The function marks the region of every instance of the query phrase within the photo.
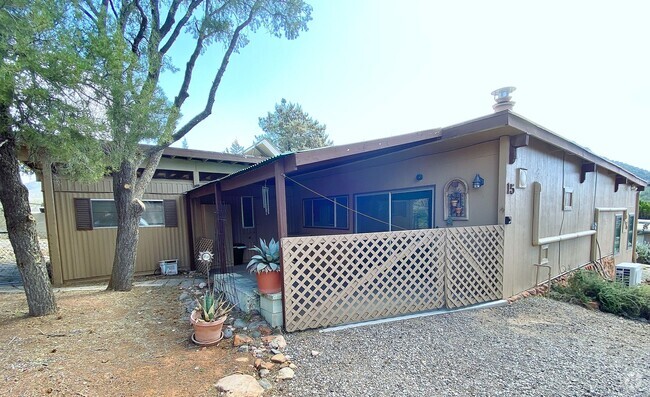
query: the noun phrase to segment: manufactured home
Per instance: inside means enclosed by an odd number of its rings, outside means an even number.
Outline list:
[[[188,270],[193,267],[195,256],[193,250],[194,237],[189,223],[185,192],[262,161],[264,154],[273,155],[278,153],[267,150],[268,143],[264,143],[253,155],[241,155],[175,148],[166,148],[153,178],[144,195],[146,209],[141,219],[135,274],[152,274],[158,270],[160,261],[169,260],[177,261],[177,268]],[[113,199],[112,181],[109,176],[94,183],[80,183],[57,176],[55,165],[38,170],[42,184],[53,284],[58,285],[77,281],[108,278],[111,273],[116,239],[117,221]],[[215,216],[205,213],[206,219]]]
[[[238,272],[237,265],[247,262],[246,256],[233,265],[232,242],[251,248],[260,238],[281,240],[282,254],[284,327],[289,331],[328,326],[443,308],[455,308],[511,297],[557,275],[595,261],[633,262],[639,194],[648,182],[595,154],[507,109],[453,126],[352,144],[281,154],[187,192],[192,219],[201,218],[203,205],[218,215],[211,226],[215,233],[215,265],[226,272]]]

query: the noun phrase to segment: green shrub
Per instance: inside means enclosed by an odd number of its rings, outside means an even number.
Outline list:
[[[555,284],[549,296],[552,298],[585,306],[592,302],[597,302],[603,311],[627,317],[637,318],[641,317],[650,320],[650,286],[646,285],[631,287],[627,287],[620,283],[606,280],[602,278],[595,272],[583,270],[579,270],[568,278],[566,285]]]
[[[639,201],[639,219],[650,219],[650,202],[643,201]]]
[[[638,241],[636,245],[637,261],[636,259],[637,263],[639,263],[650,264],[650,244],[640,241]]]

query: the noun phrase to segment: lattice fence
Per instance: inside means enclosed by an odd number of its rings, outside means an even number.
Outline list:
[[[503,261],[503,226],[482,226],[480,227],[452,228],[446,229],[446,278],[446,302],[448,308],[456,308],[494,300],[502,299]]]
[[[464,300],[475,303],[501,298],[503,237],[503,226],[487,226],[488,227],[416,230],[399,232],[300,237],[282,239],[285,293],[285,326],[288,331],[293,331],[394,316],[409,313],[441,308],[445,306],[456,307]],[[463,274],[458,277],[445,277],[446,270],[452,268]],[[450,302],[446,289],[450,290],[453,297]],[[454,264],[448,263],[450,258],[454,258]],[[450,247],[448,240],[455,242]],[[466,245],[463,250],[458,244]]]

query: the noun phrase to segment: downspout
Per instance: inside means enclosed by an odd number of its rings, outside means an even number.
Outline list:
[[[533,246],[539,246],[557,242],[571,240],[583,237],[595,235],[597,230],[589,230],[564,234],[548,237],[540,238],[541,216],[541,194],[542,188],[539,182],[533,182],[534,194],[533,217],[532,242]],[[593,251],[593,243],[592,245],[592,253]]]

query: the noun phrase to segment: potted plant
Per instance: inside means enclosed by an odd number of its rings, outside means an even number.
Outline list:
[[[213,290],[209,290],[204,296],[197,300],[197,306],[190,316],[190,321],[194,329],[194,333],[192,339],[196,344],[204,345],[216,343],[222,339],[222,328],[228,313],[232,310],[234,306],[228,302],[223,294],[220,294],[215,297]]]
[[[280,270],[280,250],[279,243],[272,239],[267,246],[265,241],[260,238],[260,245],[250,249],[259,253],[253,256],[247,266],[247,269],[252,273],[256,273],[259,292],[263,294],[267,294],[276,293],[281,291],[282,281]]]

